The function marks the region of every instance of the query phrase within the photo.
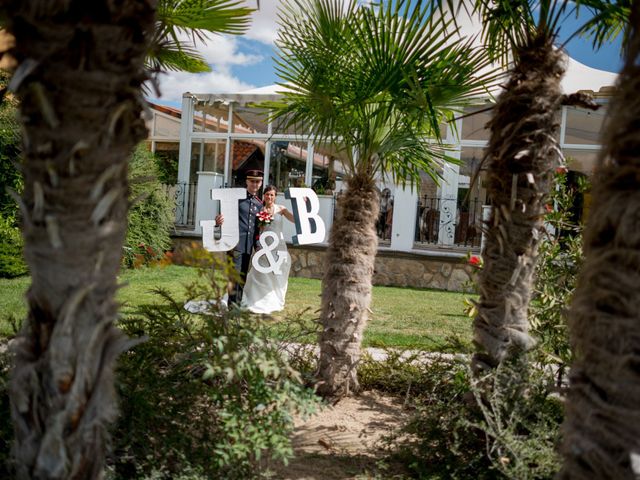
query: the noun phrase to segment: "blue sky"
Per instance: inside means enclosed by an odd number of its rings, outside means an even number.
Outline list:
[[[619,36],[615,41],[604,46],[599,51],[594,51],[591,40],[585,39],[578,37],[574,37],[565,46],[570,56],[576,60],[591,67],[616,73],[622,68],[621,47],[622,42]],[[564,43],[572,32],[576,31],[588,19],[582,14],[579,20],[573,15],[564,19],[560,32],[560,43]]]
[[[199,75],[173,72],[161,76],[160,83],[162,98],[151,100],[164,104],[180,107],[182,93],[189,91],[193,93],[223,93],[236,92],[272,84],[278,81],[273,61],[274,51],[273,45],[277,34],[277,7],[280,0],[262,0],[260,10],[254,13],[252,26],[244,36],[215,36],[205,45],[199,45],[198,49],[211,65],[214,72]],[[591,67],[612,72],[618,72],[623,64],[620,55],[621,39],[594,52],[590,40],[574,37],[566,46],[569,55],[578,61]],[[585,20],[576,18],[572,15],[564,20],[560,32],[560,43],[565,42],[569,34],[577,29]],[[247,0],[250,6],[255,6],[255,0]]]

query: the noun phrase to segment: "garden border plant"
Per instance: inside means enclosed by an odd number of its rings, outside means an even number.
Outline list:
[[[186,288],[186,300],[199,301],[204,308],[198,313],[191,313],[184,308],[185,301],[158,290],[163,302],[140,308],[140,315],[121,321],[121,327],[129,336],[146,337],[145,341],[121,357],[118,372],[121,415],[114,429],[114,453],[110,460],[111,475],[114,479],[137,477],[171,478],[188,469],[205,478],[252,478],[260,476],[272,462],[286,462],[293,454],[290,438],[294,413],[310,414],[319,402],[312,389],[304,386],[302,378],[282,353],[279,346],[269,340],[265,320],[238,309],[226,310],[210,299],[219,300],[225,291],[227,278],[236,275],[232,265],[199,249],[193,256],[200,266],[200,280]]]

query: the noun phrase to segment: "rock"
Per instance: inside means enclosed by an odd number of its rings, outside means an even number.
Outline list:
[[[458,291],[463,290],[464,284],[470,280],[468,273],[464,270],[459,268],[455,268],[452,272],[447,283],[447,290]]]
[[[452,265],[449,263],[442,263],[439,269],[439,271],[443,276],[447,278],[451,275],[452,269]]]
[[[434,274],[430,272],[427,272],[423,274],[421,280],[420,278],[420,282],[419,287],[426,288],[432,287],[431,286],[434,276]]]

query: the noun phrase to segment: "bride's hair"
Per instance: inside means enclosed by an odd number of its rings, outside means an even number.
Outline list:
[[[277,195],[278,192],[277,187],[274,185],[270,184],[265,187],[264,186],[263,195],[270,191],[274,191]]]

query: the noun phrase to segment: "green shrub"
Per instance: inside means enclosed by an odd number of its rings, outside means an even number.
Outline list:
[[[7,338],[0,338],[0,416],[3,420],[0,423],[0,478],[11,478],[10,457],[11,446],[13,439],[13,432],[10,411],[9,397],[8,393],[9,369],[9,355],[7,352]]]
[[[566,322],[566,312],[576,286],[577,276],[582,263],[582,224],[575,220],[575,213],[571,211],[575,208],[577,195],[587,190],[588,184],[584,178],[574,185],[570,185],[566,174],[561,173],[556,175],[556,188],[553,193],[550,204],[554,206],[547,214],[545,219],[550,231],[541,241],[533,297],[530,305],[529,318],[532,332],[538,341],[536,361],[545,364],[552,364],[556,369],[558,377],[556,381],[558,385],[562,384],[564,371],[571,360],[571,352],[568,339],[568,328]]]
[[[173,220],[172,205],[163,190],[158,180],[153,154],[147,150],[142,143],[137,147],[132,156],[129,167],[131,198],[134,203],[130,209],[128,219],[128,226],[123,255],[123,261],[126,267],[136,267],[160,259],[171,245],[170,232],[173,227]]]
[[[521,363],[516,362],[512,365],[502,364],[490,376],[476,380],[472,386],[476,406],[482,414],[480,420],[469,424],[483,431],[486,436],[487,452],[494,468],[503,474],[505,478],[522,480],[545,479],[554,479],[561,465],[556,449],[560,435],[560,427],[563,417],[563,406],[561,398],[553,392],[554,376],[553,371],[534,364],[529,366],[524,375]]]
[[[468,366],[468,358],[461,355],[432,355],[427,359],[401,357],[398,353],[389,352],[387,359],[380,363],[366,358],[359,368],[359,378],[365,388],[375,388],[404,396],[406,404],[414,409],[414,413],[403,429],[387,438],[387,446],[391,453],[389,460],[402,463],[413,477],[424,479],[546,479],[552,479],[559,467],[559,458],[555,450],[559,435],[559,427],[562,420],[562,402],[553,392],[553,375],[550,370],[532,367],[523,381],[522,371],[503,365],[500,369],[481,379],[473,379]],[[507,389],[497,388],[507,384]]]
[[[13,459],[11,455],[11,448],[14,440],[13,427],[11,419],[10,403],[8,387],[12,362],[11,353],[9,349],[9,344],[10,340],[16,337],[20,329],[20,321],[13,315],[5,315],[3,320],[9,325],[10,331],[8,336],[0,336],[0,418],[4,420],[0,424],[0,478],[14,478],[13,473]]]
[[[17,118],[17,102],[14,97],[9,95],[0,102],[0,278],[12,278],[27,273],[27,268],[23,259],[22,248],[23,243],[16,221],[18,213],[18,208],[16,203],[9,193],[9,188],[19,194],[23,188],[23,180],[22,175],[18,168],[20,161],[20,145],[21,141],[19,124]],[[0,85],[5,86],[9,80],[8,74],[0,71]]]
[[[113,478],[173,478],[189,469],[204,478],[249,478],[257,476],[267,461],[285,461],[293,454],[289,436],[293,428],[293,413],[310,413],[316,405],[315,394],[302,385],[300,377],[273,343],[269,342],[265,328],[260,320],[236,309],[228,312],[215,306],[203,313],[189,313],[180,301],[159,290],[163,303],[142,308],[140,317],[122,321],[122,328],[132,337],[146,336],[146,341],[121,357],[118,375],[121,415],[114,431]],[[200,270],[202,281],[188,288],[188,299],[220,299],[232,267],[213,260],[216,267]]]
[[[475,424],[481,421],[482,415],[473,405],[466,357],[450,355],[432,355],[428,361],[415,359],[408,362],[396,353],[391,353],[384,362],[365,361],[359,368],[359,377],[364,386],[404,395],[407,404],[415,409],[410,420],[402,430],[387,438],[388,446],[392,453],[391,460],[401,462],[415,478],[441,479],[484,479],[501,478],[487,456],[486,435]]]
[[[19,228],[16,226],[13,218],[0,215],[0,277],[5,278],[13,278],[28,273],[27,266],[23,258],[23,240]]]
[[[19,124],[17,118],[17,101],[9,95],[0,102],[0,216],[11,217],[15,217],[17,213],[17,205],[6,189],[10,188],[19,193],[22,191],[23,185],[22,175],[17,166],[20,162],[21,140]],[[6,85],[9,79],[6,73],[0,71],[0,85]]]
[[[161,152],[163,151],[154,153],[154,158],[158,174],[159,181],[164,184],[173,185],[177,183],[178,171],[178,162],[175,152]]]

